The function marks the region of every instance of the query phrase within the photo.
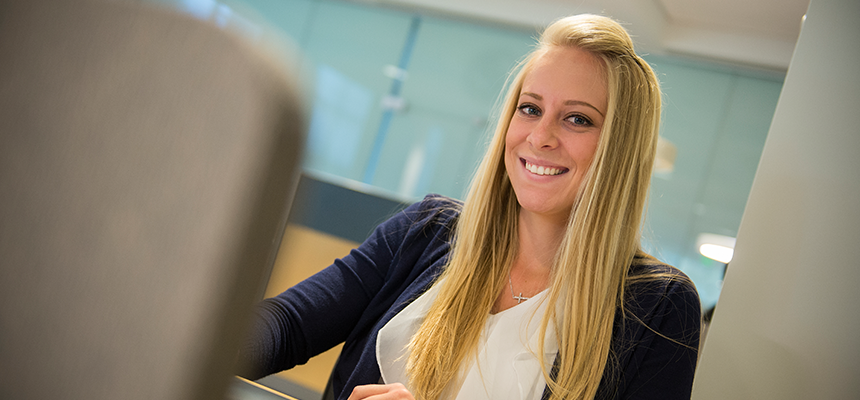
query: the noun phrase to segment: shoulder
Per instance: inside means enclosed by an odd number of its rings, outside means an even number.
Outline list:
[[[642,321],[649,325],[678,325],[674,329],[685,331],[698,329],[701,315],[701,308],[698,295],[694,284],[688,276],[676,268],[661,262],[655,258],[643,252],[639,252],[634,258],[629,269],[625,287],[624,306],[627,316]]]
[[[423,214],[428,213],[436,215],[441,214],[449,218],[454,218],[458,215],[462,208],[463,204],[461,201],[445,196],[437,194],[429,194],[420,201],[405,209],[413,213]]]
[[[452,236],[462,205],[459,201],[444,196],[432,194],[400,211],[378,226],[364,244],[376,245],[383,244],[388,247],[392,254],[405,245],[412,248],[426,242],[426,245],[447,243]]]
[[[644,293],[650,293],[654,294],[658,293],[667,294],[670,292],[682,292],[694,296],[698,302],[698,296],[694,285],[692,281],[688,276],[678,269],[662,262],[650,255],[640,251],[634,257],[628,270],[625,290],[632,292],[629,294]]]
[[[452,228],[458,218],[461,211],[463,203],[461,201],[448,197],[436,194],[429,194],[420,201],[413,204],[405,209],[401,214],[404,223],[406,223],[412,228],[421,227],[421,228],[442,226]]]
[[[624,299],[616,316],[615,336],[613,343],[615,362],[608,364],[603,377],[608,380],[601,384],[601,391],[596,398],[636,398],[671,399],[689,398],[697,359],[700,331],[700,307],[697,293],[691,280],[681,271],[639,250],[633,259],[629,268],[624,289]]]

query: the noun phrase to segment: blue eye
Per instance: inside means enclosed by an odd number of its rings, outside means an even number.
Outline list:
[[[526,103],[526,104],[519,105],[517,109],[522,113],[529,116],[539,116],[541,112],[537,107],[531,104]]]
[[[565,119],[575,125],[580,126],[592,126],[593,124],[588,118],[582,115],[575,114],[568,117]]]

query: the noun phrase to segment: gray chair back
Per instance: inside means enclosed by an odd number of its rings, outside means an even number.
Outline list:
[[[249,319],[250,307],[261,295],[283,231],[306,125],[297,95],[283,69],[248,44],[207,23],[142,5],[116,1],[6,0],[0,3],[0,399],[222,399],[233,372],[237,345]]]

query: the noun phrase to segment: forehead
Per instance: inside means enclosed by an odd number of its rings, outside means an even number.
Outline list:
[[[522,91],[536,93],[543,97],[550,96],[559,100],[568,100],[587,101],[605,113],[607,107],[608,97],[607,81],[604,63],[599,57],[590,52],[574,47],[563,47],[557,46],[549,49],[537,57],[524,77]]]

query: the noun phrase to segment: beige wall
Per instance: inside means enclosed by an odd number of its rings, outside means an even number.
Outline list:
[[[331,264],[337,258],[343,257],[360,244],[298,225],[292,224],[287,227],[266,292],[265,297],[271,297],[276,295]],[[334,364],[340,352],[342,344],[331,350],[311,359],[308,363],[278,374],[278,376],[322,393],[324,389]]]

